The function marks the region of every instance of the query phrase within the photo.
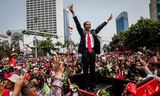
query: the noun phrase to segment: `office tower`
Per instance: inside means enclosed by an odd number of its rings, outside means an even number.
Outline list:
[[[150,0],[149,9],[150,7],[150,17],[153,21],[154,20],[160,19],[160,0]]]
[[[26,0],[27,17],[27,31],[35,31],[46,32],[50,33],[54,35],[57,35],[58,37],[61,41],[62,43],[64,40],[64,25],[63,21],[64,23],[63,16],[63,0]]]
[[[70,36],[69,23],[69,10],[68,9],[64,9],[64,41],[69,41]]]
[[[129,27],[128,22],[128,13],[124,11],[120,13],[120,14],[116,19],[116,23],[117,33],[125,30],[128,29],[128,25]]]

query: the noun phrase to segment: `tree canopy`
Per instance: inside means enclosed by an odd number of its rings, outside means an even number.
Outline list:
[[[121,32],[116,35],[115,34],[112,38],[112,42],[109,44],[112,46],[118,44],[120,42],[122,42],[126,50],[127,49],[136,49],[140,47],[144,47],[151,48],[160,47],[160,22],[158,21],[154,21],[150,19],[145,19],[142,17],[141,17],[136,24],[131,25],[131,26],[128,30]]]

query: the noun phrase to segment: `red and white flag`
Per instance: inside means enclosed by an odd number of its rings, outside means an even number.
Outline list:
[[[69,26],[68,27],[69,30],[73,30],[73,27]]]
[[[9,56],[9,66],[17,66],[16,60],[13,58],[15,57]]]

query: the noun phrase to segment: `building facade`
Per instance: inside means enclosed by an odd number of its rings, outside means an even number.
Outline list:
[[[160,0],[150,0],[150,6],[149,4],[150,12],[150,17],[153,21],[154,20],[160,19]]]
[[[121,12],[120,14],[116,19],[116,25],[117,33],[125,30],[128,29],[129,24],[128,23],[128,13],[125,11]]]
[[[64,10],[64,39],[65,41],[69,41],[69,36],[70,38],[69,31],[69,10],[65,9]]]
[[[0,42],[7,41],[8,41],[8,37],[6,35],[0,34]]]
[[[63,14],[63,0],[26,0],[27,18],[27,31],[38,31],[52,33],[53,35],[57,35],[60,39],[62,43],[64,40],[64,25],[63,21],[64,23]]]

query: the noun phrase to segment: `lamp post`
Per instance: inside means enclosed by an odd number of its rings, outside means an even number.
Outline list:
[[[37,33],[36,35],[37,27],[37,19],[39,18],[35,17],[34,20],[34,25],[35,29],[34,27],[35,31],[35,58],[37,58],[37,39],[36,37]]]
[[[72,27],[68,28],[70,29],[69,32],[69,49],[71,53],[71,50],[73,50],[73,45],[72,38],[71,37],[73,28]]]
[[[11,46],[10,47],[11,44],[11,37],[12,33],[9,29],[6,33],[8,37],[8,41],[10,48]]]

